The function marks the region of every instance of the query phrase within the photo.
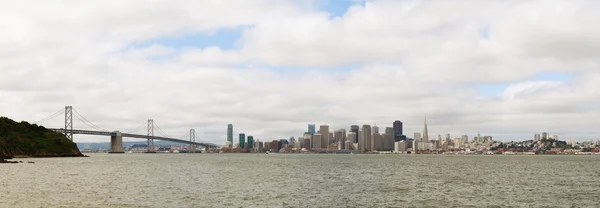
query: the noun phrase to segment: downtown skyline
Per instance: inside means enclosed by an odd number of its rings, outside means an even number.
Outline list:
[[[81,2],[39,2],[34,8],[26,2],[5,2],[0,9],[0,23],[4,29],[0,36],[0,52],[3,58],[0,64],[0,116],[34,122],[68,105],[74,106],[95,124],[105,129],[126,132],[153,118],[169,136],[181,137],[194,128],[200,140],[221,145],[227,138],[226,124],[234,124],[233,142],[241,132],[260,140],[287,138],[301,135],[309,123],[329,125],[330,129],[349,129],[351,125],[378,124],[382,133],[395,119],[404,121],[404,135],[410,136],[422,130],[422,118],[427,115],[430,141],[439,134],[472,135],[480,133],[501,141],[517,141],[531,139],[535,133],[547,132],[564,140],[587,141],[600,137],[596,122],[600,117],[600,33],[600,28],[595,26],[600,16],[600,4],[594,0],[502,1],[464,0],[463,5],[448,1],[340,0],[307,1],[285,0],[260,0],[250,4],[229,4],[219,0],[176,2],[161,0],[151,2],[106,0],[91,6]],[[77,135],[75,142],[107,142],[104,138]],[[62,127],[64,121],[56,119],[41,124],[50,127]],[[76,121],[74,128],[86,127]]]

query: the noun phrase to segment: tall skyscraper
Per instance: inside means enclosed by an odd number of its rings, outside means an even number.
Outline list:
[[[361,130],[361,134],[359,140],[359,147],[360,151],[371,151],[372,143],[372,133],[371,126],[369,125],[363,125]]]
[[[240,133],[239,136],[239,146],[240,148],[244,148],[245,140],[245,135],[244,133]]]
[[[358,125],[351,125],[350,130],[350,132],[354,132],[356,136],[352,142],[354,143],[358,143],[359,135],[358,137],[360,128]]]
[[[314,141],[313,143],[313,147],[311,148],[316,149],[320,149],[324,148],[322,146],[323,142],[321,141],[322,139],[322,135],[319,133],[315,133],[313,136]]]
[[[423,143],[428,143],[429,141],[428,132],[426,118],[425,116],[424,124],[423,135],[422,134],[423,139]]]
[[[248,148],[247,146],[248,150],[249,150],[253,148],[254,148],[254,140],[253,136],[249,136],[247,137],[248,141]]]
[[[388,150],[393,150],[394,148],[395,136],[395,132],[393,128],[394,127],[386,127],[384,137],[383,136],[384,142],[383,149],[387,151]]]
[[[344,129],[339,129],[341,130],[336,130],[334,133],[334,141],[339,145],[340,149],[345,149],[344,146],[344,145],[346,141],[346,130]]]
[[[395,141],[397,141],[401,140],[401,136],[403,135],[403,123],[399,120],[397,120],[393,122],[394,136]]]
[[[228,124],[227,131],[227,140],[229,143],[229,144],[233,145],[233,126],[232,124]]]
[[[420,141],[421,141],[422,137],[421,139],[421,133],[419,132],[415,132],[413,138],[413,140]]]
[[[308,132],[312,134],[315,134],[316,132],[315,124],[308,124]]]
[[[372,127],[372,133],[375,134],[379,134],[380,132],[379,131],[379,127],[375,125],[373,126]]]
[[[358,140],[357,137],[358,139],[357,133],[353,132],[349,132],[347,135],[347,141],[348,141],[352,144],[356,143],[357,142],[353,142]]]
[[[329,126],[327,125],[320,125],[319,131],[321,135],[321,147],[326,149],[327,148],[329,144],[330,138]]]

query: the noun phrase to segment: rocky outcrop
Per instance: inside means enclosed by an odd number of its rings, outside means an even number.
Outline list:
[[[15,157],[79,157],[84,156],[77,147],[76,144],[69,140],[62,134],[51,131],[42,126],[40,126],[26,122],[16,122],[5,117],[0,117],[0,155],[1,161]]]

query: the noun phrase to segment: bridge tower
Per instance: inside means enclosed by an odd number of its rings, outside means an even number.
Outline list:
[[[155,152],[154,147],[154,123],[153,119],[148,119],[147,137],[147,153],[153,153]]]
[[[65,106],[65,121],[64,134],[69,140],[73,141],[73,127],[72,110],[72,106]]]
[[[190,143],[189,152],[191,153],[195,153],[195,145],[191,143],[194,142],[195,142],[195,129],[190,129]]]

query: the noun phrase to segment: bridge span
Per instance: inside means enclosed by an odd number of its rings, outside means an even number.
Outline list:
[[[201,142],[196,142],[196,135],[194,129],[190,129],[189,136],[189,141],[187,140],[177,138],[173,138],[165,134],[155,123],[153,119],[148,119],[147,125],[145,124],[138,129],[147,127],[147,134],[143,135],[134,133],[128,133],[117,131],[109,131],[100,128],[92,123],[76,111],[75,111],[72,106],[66,106],[65,109],[58,112],[46,118],[41,120],[43,122],[56,117],[64,112],[65,118],[65,128],[47,128],[50,130],[55,132],[64,134],[69,139],[72,141],[74,134],[91,135],[106,136],[110,136],[111,146],[110,153],[123,153],[122,137],[145,139],[147,140],[148,148],[147,152],[154,152],[154,139],[158,140],[181,143],[190,145],[190,150],[194,149],[197,146],[201,146],[207,148],[214,148],[219,146],[214,144]],[[73,115],[83,123],[96,130],[73,129]],[[155,125],[157,127],[158,133],[162,133],[163,136],[154,136]],[[72,114],[74,110],[75,114]]]

